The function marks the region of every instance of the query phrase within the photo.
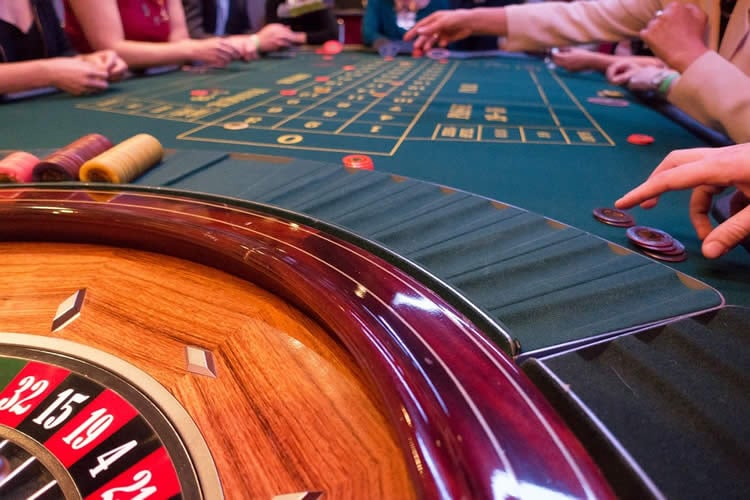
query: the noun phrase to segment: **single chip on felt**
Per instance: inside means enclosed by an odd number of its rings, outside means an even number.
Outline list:
[[[297,90],[293,89],[281,89],[280,91],[280,95],[285,96],[293,96],[297,95]]]
[[[649,145],[653,143],[654,139],[652,136],[644,134],[639,134],[631,134],[627,137],[627,141],[632,144],[639,145]]]
[[[343,165],[348,168],[357,169],[370,170],[374,170],[374,164],[372,160],[369,156],[361,154],[351,154],[353,155],[348,155],[343,158]]]
[[[351,71],[355,70],[355,66],[353,65],[346,65],[341,68],[345,71]]]
[[[628,101],[624,99],[607,97],[591,97],[587,98],[588,102],[604,106],[617,107],[625,107],[629,105]]]
[[[329,81],[329,77],[327,76],[316,76],[315,79],[316,82],[325,82]]]
[[[450,57],[450,52],[448,49],[440,48],[433,48],[428,50],[426,54],[428,58],[435,60],[446,59]]]
[[[190,96],[195,97],[201,97],[209,95],[210,91],[207,89],[194,89],[190,91]]]
[[[604,89],[597,92],[598,97],[620,98],[624,97],[624,93],[618,90],[606,89]]]
[[[635,225],[634,218],[628,213],[618,209],[605,207],[600,208],[595,208],[593,211],[593,216],[598,220],[606,224],[621,227],[630,227]]]
[[[339,53],[343,50],[343,45],[339,42],[335,40],[329,40],[324,43],[322,47],[324,54],[331,55],[335,55]]]
[[[394,57],[392,56],[386,56],[382,59],[385,61],[389,62],[394,60]]]

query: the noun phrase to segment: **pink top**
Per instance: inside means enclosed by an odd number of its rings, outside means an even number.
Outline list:
[[[149,42],[165,42],[169,40],[170,28],[169,17],[165,0],[116,0],[122,21],[125,40]],[[64,1],[65,12],[65,31],[75,49],[79,52],[84,53],[92,52],[93,50],[88,42],[68,0]]]

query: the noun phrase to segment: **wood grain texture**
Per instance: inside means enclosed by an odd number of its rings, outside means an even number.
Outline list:
[[[410,498],[414,496],[404,459],[381,408],[381,403],[346,349],[317,323],[271,293],[215,269],[163,255],[111,247],[70,244],[0,243],[4,263],[0,287],[0,330],[58,337],[92,346],[127,360],[156,378],[182,403],[201,429],[216,462],[227,498],[269,498],[277,494],[309,490],[326,492],[327,498]],[[60,303],[79,288],[88,289],[81,316],[57,334],[49,334],[51,322]],[[189,344],[209,349],[216,355],[218,377],[214,379],[185,372],[184,346]]]

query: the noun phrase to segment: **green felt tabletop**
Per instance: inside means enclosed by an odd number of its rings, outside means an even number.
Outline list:
[[[344,156],[359,152],[371,156],[377,170],[446,185],[510,204],[628,247],[624,229],[599,224],[590,214],[594,207],[609,206],[624,192],[641,181],[673,149],[705,146],[704,142],[683,128],[626,95],[627,107],[607,107],[587,101],[602,89],[616,90],[598,74],[570,74],[532,59],[516,58],[451,59],[445,65],[429,59],[397,58],[391,62],[367,53],[345,52],[329,60],[308,52],[292,58],[275,58],[202,73],[180,71],[120,82],[103,94],[78,98],[60,94],[0,105],[0,149],[38,149],[59,147],[88,132],[100,132],[116,142],[141,131],[153,134],[168,148],[263,154],[340,164]],[[687,211],[688,192],[667,194],[653,211],[633,210],[637,223],[665,229],[687,246],[689,260],[669,266],[717,288],[731,304],[750,305],[750,255],[740,248],[713,262],[700,256],[700,245],[689,223]],[[651,146],[637,146],[625,141],[631,133],[647,133],[656,139]],[[296,91],[296,95],[281,95],[281,89]]]

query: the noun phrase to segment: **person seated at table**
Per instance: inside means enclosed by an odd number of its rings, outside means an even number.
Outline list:
[[[401,41],[406,32],[418,21],[439,10],[449,8],[448,0],[368,0],[362,20],[362,40],[364,45],[378,49],[381,46],[393,41]]]
[[[667,0],[608,0],[586,1],[577,0],[570,2],[545,2],[494,8],[482,8],[437,12],[419,21],[405,36],[405,40],[415,40],[415,48],[426,50],[435,45],[443,46],[473,34],[486,34],[505,37],[502,47],[507,50],[540,51],[546,48],[638,37],[642,38],[650,48],[674,72],[659,74],[662,80],[652,82],[672,103],[705,125],[723,132],[737,142],[750,142],[750,56],[750,43],[744,43],[747,37],[746,17],[750,4],[750,0],[738,0],[735,8],[726,10],[728,23],[720,23],[718,18],[710,18],[695,5],[674,2],[667,4]]]
[[[322,0],[266,0],[266,23],[280,23],[288,26],[293,32],[298,33],[302,44],[320,45],[329,40],[338,40],[338,24],[332,9]]]
[[[693,189],[690,204],[690,218],[698,236],[702,241],[702,252],[705,257],[713,259],[721,256],[740,243],[750,250],[750,207],[747,202],[750,195],[750,142],[721,148],[700,148],[671,151],[655,169],[646,181],[629,192],[615,202],[615,206],[620,209],[628,209],[638,205],[647,209],[655,207],[661,194],[674,190]],[[730,186],[736,186],[737,190],[732,196],[733,209],[726,220],[714,228],[709,217],[713,198]]]
[[[242,53],[242,57],[246,60],[257,58],[263,53],[278,51],[296,45],[306,43],[303,33],[295,33],[288,27],[280,23],[272,22],[264,25],[265,7],[262,0],[250,2],[243,0],[182,0],[189,36],[194,39],[205,39],[217,36],[225,36]],[[258,9],[249,10],[257,5]]]
[[[128,66],[112,51],[100,51],[85,55],[76,55],[62,31],[57,14],[50,0],[17,0],[12,2],[0,2],[0,94],[14,93],[49,87],[54,87],[74,95],[85,94],[107,89],[109,82],[121,80]]]
[[[188,32],[181,0],[65,0],[65,31],[76,49],[83,53],[107,49],[114,50],[124,59],[131,69],[143,69],[168,65],[199,64],[211,67],[222,67],[244,55],[227,39],[216,37],[201,39],[191,39]]]

